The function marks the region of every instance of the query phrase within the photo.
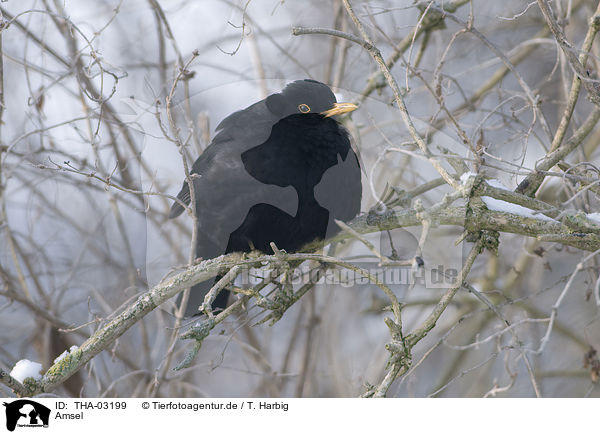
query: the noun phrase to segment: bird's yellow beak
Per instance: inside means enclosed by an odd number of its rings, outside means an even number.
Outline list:
[[[320,113],[326,117],[328,117],[341,114],[350,112],[355,110],[359,107],[355,104],[351,103],[334,103],[333,108],[327,110]]]

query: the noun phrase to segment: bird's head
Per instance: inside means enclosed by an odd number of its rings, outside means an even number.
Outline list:
[[[353,111],[358,107],[354,104],[350,103],[338,103],[334,94],[328,86],[315,80],[307,79],[295,81],[289,84],[279,93],[270,95],[266,100],[267,107],[273,113],[280,117],[284,117],[296,114],[318,113],[327,117]]]

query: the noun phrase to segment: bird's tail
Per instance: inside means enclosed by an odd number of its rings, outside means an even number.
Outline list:
[[[214,280],[210,280],[194,285],[191,289],[185,313],[185,317],[190,317],[200,315],[201,313],[198,309],[204,301],[205,297],[214,284],[220,280],[223,276],[217,276]],[[228,301],[230,291],[223,288],[212,303],[212,308],[215,313],[217,313],[225,309]],[[179,303],[181,300],[181,296],[178,301]]]
[[[194,285],[191,289],[185,313],[186,317],[196,316],[200,314],[198,309],[202,304],[209,291],[223,276],[219,275],[212,279]],[[196,251],[196,257],[206,259],[214,258],[224,253],[226,249],[225,246],[216,245],[205,232],[199,230],[198,235]],[[223,288],[212,303],[212,308],[215,313],[225,309],[229,296],[229,291]],[[178,302],[182,301],[180,296]]]

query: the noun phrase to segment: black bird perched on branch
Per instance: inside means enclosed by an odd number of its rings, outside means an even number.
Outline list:
[[[348,132],[331,116],[352,111],[358,106],[348,103],[338,103],[329,87],[317,81],[307,79],[292,82],[281,91],[227,117],[217,127],[217,133],[211,143],[194,163],[191,170],[193,182],[198,229],[196,256],[203,259],[210,259],[229,252],[248,252],[255,249],[272,255],[270,243],[274,242],[279,249],[294,252],[311,242],[332,236],[340,230],[334,219],[347,222],[357,215],[360,209],[362,188],[359,161],[350,144]],[[193,287],[189,299],[186,315],[197,314],[211,283],[204,282]],[[230,291],[222,290],[213,303],[213,309],[225,308]],[[187,179],[177,197],[187,206],[190,202],[190,191]],[[177,202],[172,205],[169,218],[175,218],[183,212],[184,208]]]

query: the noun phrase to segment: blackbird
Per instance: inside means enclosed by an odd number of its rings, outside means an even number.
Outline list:
[[[361,174],[358,157],[352,149],[347,130],[331,117],[357,109],[356,105],[349,103],[337,103],[336,98],[328,86],[315,80],[307,79],[292,82],[281,91],[227,117],[216,128],[217,132],[211,143],[194,163],[191,169],[198,225],[196,258],[209,259],[226,253],[256,250],[272,255],[271,242],[286,252],[294,252],[311,242],[328,238],[340,230],[334,220],[349,221],[359,213],[362,193]],[[198,314],[198,308],[213,283],[209,281],[194,286],[190,293],[186,316]],[[225,309],[230,291],[223,289],[212,304],[213,309]],[[185,180],[177,198],[187,206],[190,202],[189,185]],[[178,217],[185,208],[176,201],[172,206],[169,217]]]

